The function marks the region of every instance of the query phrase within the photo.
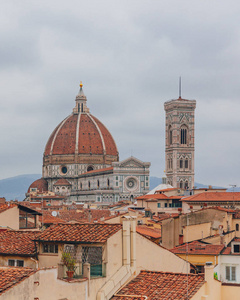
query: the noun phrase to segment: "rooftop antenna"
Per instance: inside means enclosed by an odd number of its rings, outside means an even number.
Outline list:
[[[181,75],[179,78],[179,99],[181,99]]]

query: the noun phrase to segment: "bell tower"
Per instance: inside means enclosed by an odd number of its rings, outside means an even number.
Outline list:
[[[164,103],[164,107],[166,115],[165,132],[165,163],[167,182],[169,184],[176,188],[191,189],[194,187],[194,166],[195,136],[195,128],[194,130],[195,116],[196,100],[192,100],[182,99],[180,94],[179,98],[168,101]]]

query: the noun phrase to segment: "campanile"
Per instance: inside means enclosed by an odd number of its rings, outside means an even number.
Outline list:
[[[165,134],[165,163],[167,182],[176,188],[191,189],[194,187],[194,166],[195,136],[195,131],[194,127],[195,119],[194,115],[196,106],[196,100],[190,100],[184,99],[179,96],[179,98],[165,102],[164,107],[166,113]]]

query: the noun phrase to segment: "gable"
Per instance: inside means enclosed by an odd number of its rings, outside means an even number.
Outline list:
[[[145,168],[146,166],[146,164],[149,166],[151,164],[148,164],[150,163],[145,163],[139,160],[134,157],[131,157],[122,161],[113,163],[113,167],[114,166],[122,168]]]

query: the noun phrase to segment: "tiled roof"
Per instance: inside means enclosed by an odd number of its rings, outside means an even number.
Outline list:
[[[18,205],[14,204],[11,204],[7,203],[9,204],[4,204],[0,205],[0,213],[1,213],[7,210],[16,206]]]
[[[236,202],[240,201],[240,192],[203,192],[205,193],[200,193],[195,195],[183,198],[182,197],[182,201],[191,202],[232,202]]]
[[[109,210],[103,209],[105,210],[89,209],[84,209],[80,211],[73,210],[67,211],[68,210],[63,210],[58,212],[58,217],[67,222],[71,221],[84,222],[89,222],[89,219],[92,223],[94,221],[98,221],[102,218],[104,217],[105,218],[111,216],[111,212]]]
[[[176,247],[170,250],[172,252],[176,254],[186,254],[187,250],[189,255],[219,255],[224,248],[224,245],[217,245],[207,244],[197,241],[192,241],[194,242],[187,243]]]
[[[81,174],[81,177],[83,175],[92,174],[104,172],[111,171],[113,170],[113,167],[110,167],[106,168],[98,169],[86,172]]]
[[[40,222],[43,222],[43,224],[52,224],[65,223],[63,222],[65,221],[60,218],[56,216],[57,217],[53,216],[52,216],[51,212],[45,211],[43,212],[43,216],[40,216],[39,219]]]
[[[147,299],[143,296],[146,296],[148,300],[166,299],[171,300],[179,300],[186,299],[187,290],[188,288],[188,295],[190,300],[195,294],[203,285],[205,281],[201,275],[176,273],[164,272],[141,271],[139,275],[125,286],[116,294],[110,299],[115,300],[132,300]]]
[[[155,229],[148,226],[143,225],[139,225],[136,227],[136,231],[141,234],[151,238],[155,238],[156,239],[161,237],[161,230],[159,229]]]
[[[33,239],[37,238],[39,232],[33,231],[22,231],[8,230],[6,231],[0,231],[0,254],[17,255],[24,255],[33,256],[35,253],[35,249]]]
[[[108,238],[120,230],[123,227],[119,224],[101,224],[59,224],[54,226],[47,229],[38,236],[38,241],[44,241],[67,242],[77,242],[82,243],[86,242],[97,243],[102,243],[106,242]]]
[[[137,200],[157,200],[168,199],[168,197],[164,194],[148,194],[134,198]]]
[[[0,295],[15,285],[24,280],[31,275],[35,273],[35,271],[29,268],[16,268],[13,267],[9,268],[0,268]]]
[[[71,186],[72,185],[68,180],[64,178],[61,178],[59,179],[52,185],[57,186],[63,186],[61,185],[67,186]]]

